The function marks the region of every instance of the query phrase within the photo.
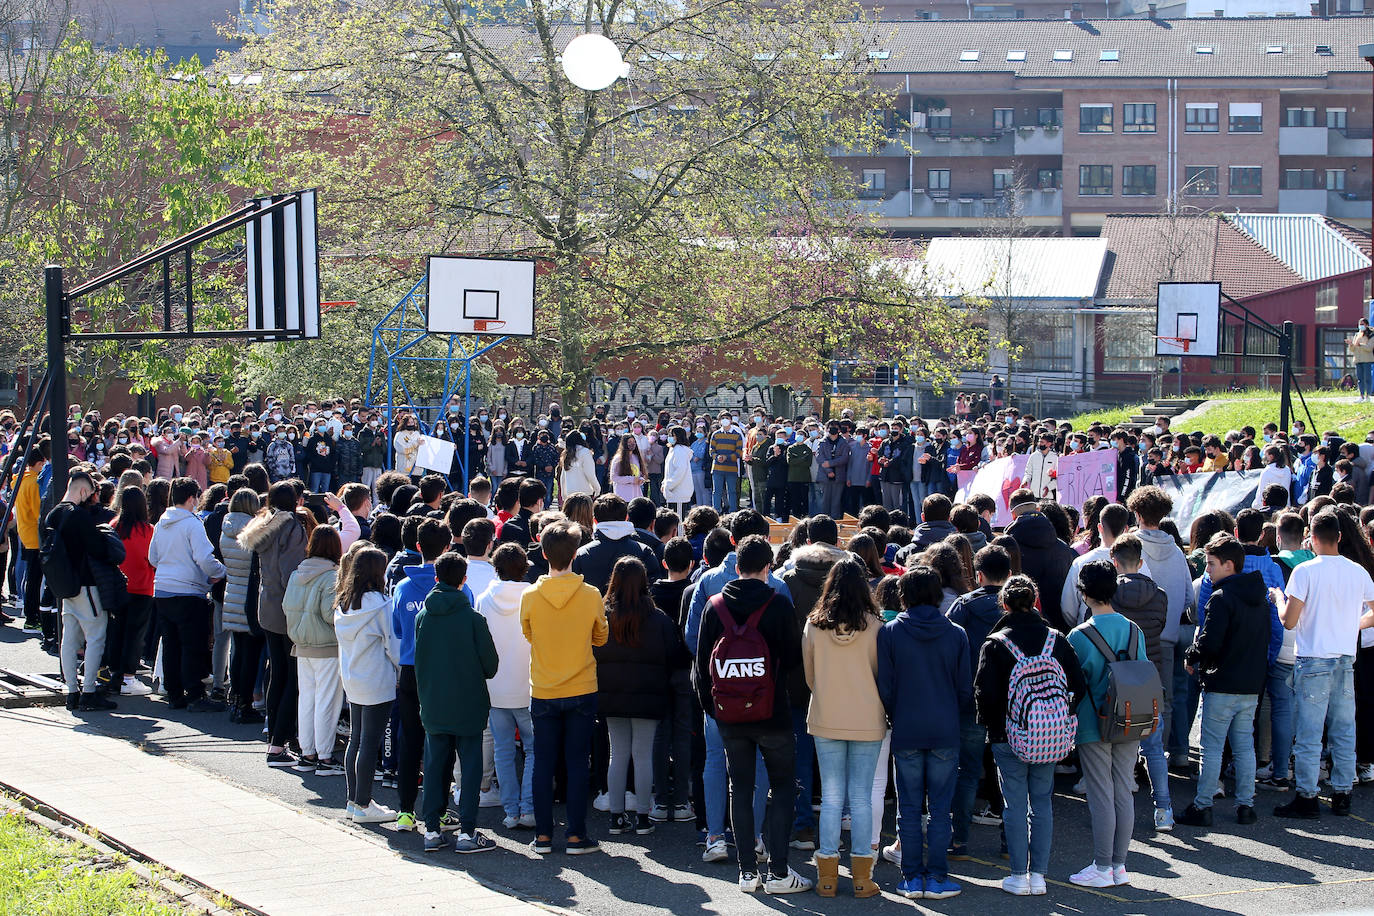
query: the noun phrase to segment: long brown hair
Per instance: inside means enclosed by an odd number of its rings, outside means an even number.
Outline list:
[[[386,572],[388,561],[385,553],[374,546],[364,546],[355,552],[350,548],[351,560],[344,569],[340,570],[337,589],[338,606],[345,611],[360,609],[364,595],[369,592],[387,593]]]
[[[615,458],[620,470],[620,476],[626,476],[633,466],[631,452],[633,446],[633,459],[637,459],[640,469],[643,474],[644,460],[633,432],[627,432],[620,440]]]
[[[880,612],[868,583],[867,568],[858,557],[846,557],[835,563],[828,572],[816,604],[807,620],[817,629],[828,630],[843,628],[852,631],[863,631],[872,620],[881,620]]]
[[[636,557],[621,557],[615,564],[608,584],[605,602],[610,632],[617,643],[625,647],[638,648],[641,626],[650,613],[654,613],[655,607],[648,589],[647,572],[642,562]]]

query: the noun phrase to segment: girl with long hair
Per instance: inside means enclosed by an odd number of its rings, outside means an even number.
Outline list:
[[[154,529],[149,520],[146,496],[141,486],[128,486],[120,495],[119,510],[111,525],[124,545],[126,559],[119,565],[127,580],[128,603],[116,614],[111,615],[110,632],[104,659],[120,688],[120,695],[139,696],[150,694],[152,690],[135,678],[141,659],[152,614],[154,570],[148,563],[149,548]]]
[[[614,493],[628,502],[643,495],[643,486],[647,479],[644,459],[636,436],[628,434],[621,437],[617,451],[611,461],[609,472]]]
[[[342,553],[339,531],[321,524],[310,535],[305,558],[291,575],[283,599],[283,611],[297,659],[299,693],[297,719],[301,755],[294,769],[319,775],[341,775],[344,769],[333,759],[335,731],[343,700],[343,686],[340,677],[338,646],[333,620],[337,575]]]

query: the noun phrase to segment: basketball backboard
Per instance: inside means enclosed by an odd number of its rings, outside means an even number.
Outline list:
[[[310,190],[294,195],[282,195],[254,200],[253,205],[264,213],[247,223],[247,328],[261,333],[261,340],[320,338],[320,312],[316,192]]]
[[[532,336],[534,332],[535,260],[446,256],[433,256],[429,258],[427,326],[428,333],[465,334],[496,334],[504,336]]]
[[[1221,284],[1213,282],[1159,282],[1157,290],[1156,343],[1156,355],[1163,357],[1195,356],[1216,357],[1219,347]]]

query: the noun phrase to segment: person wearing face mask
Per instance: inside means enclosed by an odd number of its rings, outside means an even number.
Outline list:
[[[907,508],[906,504],[910,496],[909,487],[913,474],[912,440],[907,436],[905,424],[900,417],[893,422],[890,435],[884,439],[879,458],[882,499],[883,506],[890,510]]]
[[[350,423],[342,426],[333,443],[335,462],[332,483],[336,493],[343,484],[359,482],[361,477],[361,448],[354,429]]]
[[[821,502],[818,510],[834,519],[840,519],[844,513],[844,498],[848,483],[848,474],[850,459],[850,443],[842,437],[840,424],[833,421],[827,425],[825,437],[815,447],[821,478]]]
[[[751,425],[744,431],[743,450],[742,454],[749,480],[752,507],[761,511],[767,488],[767,463],[756,459],[761,445],[771,445],[773,441],[773,433],[761,414],[756,413],[751,420]],[[722,415],[721,424],[724,428],[728,423],[728,415]]]
[[[554,486],[560,458],[558,449],[554,447],[549,433],[546,428],[540,428],[537,434],[537,438],[530,451],[530,459],[534,474],[545,486],[544,508],[552,507],[554,499]]]
[[[233,462],[233,457],[225,445],[225,438],[216,435],[207,454],[208,479],[210,484],[221,483],[227,483],[232,474]]]
[[[321,417],[314,421],[309,437],[305,441],[303,451],[305,469],[308,473],[308,489],[314,493],[325,493],[331,491],[331,481],[335,471],[336,459],[333,439],[329,432],[326,420]]]
[[[549,404],[548,426],[549,434],[553,442],[558,442],[562,437],[564,425],[560,406],[556,403]]]
[[[374,416],[368,419],[359,429],[357,435],[360,452],[361,482],[370,489],[374,503],[376,501],[376,481],[381,474],[386,461],[387,433],[382,427],[381,420]]]
[[[181,444],[178,440],[176,428],[170,423],[164,426],[161,434],[154,439],[151,445],[151,450],[156,457],[155,476],[165,478],[170,480],[178,476],[179,466],[181,455]]]
[[[736,511],[738,504],[737,490],[740,462],[744,454],[744,436],[729,423],[729,413],[722,413],[720,427],[709,436],[709,452],[711,456],[713,508],[722,513]]]
[[[494,424],[491,429],[486,460],[489,480],[491,480],[493,493],[497,492],[502,481],[508,476],[506,431],[504,425],[498,422]]]
[[[529,453],[531,447],[526,438],[526,433],[522,427],[516,426],[512,431],[505,448],[508,476],[533,476]]]
[[[789,514],[804,517],[811,515],[810,500],[810,490],[812,478],[812,466],[814,458],[814,448],[805,436],[797,435],[793,427],[785,427],[784,431],[790,438],[790,442],[786,449],[788,494],[787,499]]]
[[[208,474],[209,454],[204,445],[204,438],[198,434],[190,436],[183,446],[183,458],[186,470],[185,476],[195,480],[202,490],[208,488]]]
[[[272,434],[273,438],[266,448],[265,464],[270,477],[273,482],[289,479],[296,476],[295,448],[288,438],[288,432],[285,424],[280,424]]]
[[[974,427],[969,429],[963,436],[963,443],[959,449],[956,464],[956,469],[962,471],[976,470],[982,464],[983,456],[983,446],[978,428]]]
[[[473,417],[468,424],[467,456],[468,470],[467,479],[469,483],[478,476],[485,476],[487,472],[487,466],[488,444],[486,434],[479,419]],[[464,447],[463,442],[459,441],[458,446],[459,453]]]
[[[413,415],[407,415],[402,420],[394,442],[394,466],[397,471],[410,476],[417,481],[421,470],[415,466],[422,438],[418,418]]]
[[[1046,433],[1038,437],[1036,450],[1028,457],[1024,477],[1024,486],[1039,498],[1057,499],[1057,456],[1053,449],[1053,436]]]
[[[774,427],[771,432],[772,439],[759,442],[753,457],[756,464],[761,464],[765,469],[764,497],[760,510],[764,515],[780,520],[786,520],[789,514],[788,497],[788,466],[787,461],[788,437],[781,427]]]
[[[610,478],[616,495],[628,502],[643,495],[643,489],[645,481],[644,460],[639,448],[637,439],[632,433],[620,436],[619,445],[610,467]]]
[[[647,435],[647,444],[643,452],[648,483],[648,495],[657,507],[665,503],[662,490],[666,455],[666,447],[664,443],[668,438],[666,432],[653,431]]]
[[[692,455],[690,467],[693,487],[693,497],[696,505],[702,506],[711,505],[711,496],[708,484],[710,473],[709,443],[707,433],[707,426],[704,420],[696,420],[690,443],[690,448]]]

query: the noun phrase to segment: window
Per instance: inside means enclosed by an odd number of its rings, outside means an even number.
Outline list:
[[[1008,4],[988,4],[984,5],[973,5],[972,10],[972,18],[981,20],[992,19],[1011,19],[1018,18],[1015,7]]]
[[[1037,186],[1041,189],[1058,189],[1062,188],[1062,169],[1039,169],[1037,172]]]
[[[1315,320],[1319,323],[1329,324],[1336,323],[1339,286],[1337,282],[1333,281],[1319,285],[1315,292]]]
[[[1345,184],[1346,172],[1342,169],[1327,169],[1325,173],[1326,182],[1325,186],[1327,190],[1340,191],[1345,189]]]
[[[1152,103],[1125,103],[1123,107],[1123,120],[1122,129],[1123,133],[1156,133],[1156,105]]]
[[[966,49],[961,51],[960,56],[960,62],[977,62],[980,57],[980,51],[973,49]]]
[[[939,190],[948,191],[950,186],[950,169],[931,169],[927,171],[927,188],[930,190]]]
[[[1103,371],[1110,373],[1136,373],[1153,372],[1157,367],[1155,332],[1156,328],[1151,315],[1139,315],[1107,316],[1103,339]]]
[[[1262,108],[1261,103],[1229,103],[1229,117],[1228,132],[1261,133],[1262,125]]]
[[[1312,189],[1323,187],[1323,184],[1319,184],[1318,173],[1317,169],[1294,169],[1290,168],[1283,171],[1281,188],[1289,190]]]
[[[1185,166],[1185,182],[1182,190],[1185,196],[1216,196],[1218,192],[1218,166]]]
[[[879,49],[870,49],[867,53],[868,58],[871,60],[886,60],[890,58],[891,54],[891,50]]]
[[[1011,62],[1025,62],[1027,52],[1024,50],[1008,50],[1006,54],[1006,61]]]
[[[1348,374],[1353,374],[1354,370],[1353,360],[1345,343],[1345,338],[1351,333],[1347,328],[1318,328],[1319,349],[1317,373],[1318,385],[1336,385]]]
[[[1218,103],[1188,103],[1186,107],[1185,120],[1185,132],[1218,132]]]
[[[1016,360],[1017,367],[1023,371],[1046,372],[1072,372],[1076,343],[1074,329],[1074,315],[1070,312],[1045,310],[1025,314],[1018,330],[1018,342],[1022,350]]]
[[[1010,108],[993,108],[993,125],[994,129],[1004,130],[1013,128],[1015,126],[1014,119],[1014,109]]]
[[[1316,123],[1316,109],[1312,107],[1291,107],[1285,109],[1284,127],[1313,127]]]
[[[1262,167],[1238,167],[1232,166],[1229,170],[1229,183],[1228,194],[1232,196],[1258,196],[1262,194]]]
[[[1214,53],[1214,46],[1200,45],[1195,47],[1195,53],[1202,55],[1210,55]]]
[[[1330,129],[1335,129],[1342,130],[1346,128],[1346,123],[1347,109],[1343,108],[1326,108],[1326,126]]]
[[[1015,182],[1014,169],[1010,168],[993,168],[993,185],[994,189],[1000,191],[1012,188]]]
[[[1037,122],[1039,126],[1046,127],[1062,127],[1063,113],[1063,108],[1039,108],[1037,114]]]
[[[860,193],[860,197],[879,198],[884,197],[886,169],[863,169]]]
[[[1282,54],[1284,51],[1284,46],[1280,44],[1271,44],[1266,47],[1266,54]]]
[[[927,121],[928,129],[933,130],[949,130],[951,127],[951,112],[949,108],[942,108],[944,109],[932,110],[928,113]]]
[[[1251,354],[1240,359],[1240,372],[1247,375],[1272,376],[1281,371],[1283,363],[1278,354],[1278,340],[1252,326],[1247,334],[1242,323],[1226,323],[1219,339],[1221,352],[1239,353],[1244,352]],[[1212,360],[1213,372],[1229,375],[1236,373],[1236,357],[1219,357]],[[1293,343],[1293,351],[1295,355],[1303,353],[1303,324],[1295,327],[1296,334]],[[1270,382],[1277,383],[1277,379],[1268,380],[1261,378],[1261,385]]]
[[[1126,196],[1153,196],[1156,192],[1156,167],[1152,165],[1129,165],[1122,167],[1122,194]]]
[[[1080,196],[1110,196],[1113,192],[1113,168],[1109,165],[1080,165],[1079,192]]]
[[[1113,109],[1112,105],[1103,103],[1080,104],[1080,133],[1094,133],[1098,132],[1109,133],[1113,131],[1112,120]]]
[[[1101,49],[1099,56],[1099,61],[1120,61],[1120,49]]]
[[[1060,49],[1053,52],[1053,60],[1057,62],[1071,62],[1073,58],[1073,51],[1070,49]]]

